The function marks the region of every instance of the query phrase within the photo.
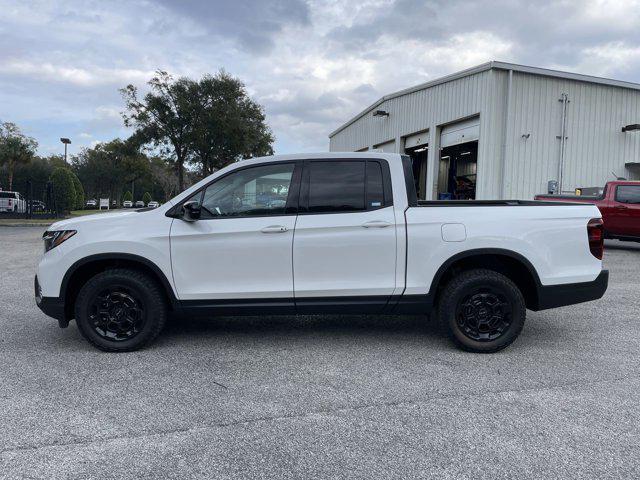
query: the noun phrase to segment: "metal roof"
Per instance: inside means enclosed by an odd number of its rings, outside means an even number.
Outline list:
[[[383,103],[388,100],[409,94],[468,76],[492,69],[496,69],[526,73],[530,74],[604,85],[624,88],[636,90],[640,90],[640,84],[636,83],[617,80],[587,75],[528,66],[496,61],[492,61],[467,69],[405,89],[384,96],[329,134],[330,138],[353,123],[357,120]]]

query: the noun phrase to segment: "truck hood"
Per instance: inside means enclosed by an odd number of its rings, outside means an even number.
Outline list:
[[[144,213],[141,212],[137,212],[133,209],[128,211],[121,211],[110,213],[98,213],[62,220],[51,225],[47,230],[71,230],[81,225],[86,226],[92,223],[99,222],[103,225],[109,222],[118,221],[122,220],[126,217],[136,216]]]

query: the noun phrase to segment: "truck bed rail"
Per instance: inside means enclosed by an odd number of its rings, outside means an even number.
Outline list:
[[[498,207],[503,206],[566,206],[569,204],[560,202],[533,200],[434,200],[430,201],[422,200],[418,200],[417,205],[419,207],[483,207],[494,206]]]

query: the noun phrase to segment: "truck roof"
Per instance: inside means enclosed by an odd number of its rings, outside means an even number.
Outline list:
[[[321,159],[332,158],[379,158],[391,161],[401,161],[401,154],[397,153],[388,153],[372,151],[367,151],[365,152],[325,152],[307,153],[287,154],[257,157],[244,160],[241,162],[257,162],[291,160]]]
[[[607,185],[621,185],[619,184],[625,185],[627,184],[640,185],[640,180],[614,180],[612,181],[606,182]]]

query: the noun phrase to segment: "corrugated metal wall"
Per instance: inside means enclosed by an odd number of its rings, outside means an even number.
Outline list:
[[[537,193],[546,191],[548,179],[558,179],[562,111],[561,94],[566,93],[568,97],[566,125],[566,139],[563,184],[563,191],[572,191],[577,187],[601,186],[608,180],[614,180],[613,172],[620,176],[627,176],[625,162],[640,162],[640,132],[623,133],[621,129],[624,125],[640,122],[640,91],[610,86],[545,77],[514,72],[511,97],[512,127],[507,145],[507,171],[505,187],[506,197],[529,198]]]
[[[624,176],[632,174],[625,169],[625,162],[640,162],[640,132],[621,133],[621,126],[640,122],[640,91],[604,85],[513,72],[511,92],[508,102],[509,71],[492,69],[387,100],[376,108],[388,111],[389,117],[375,117],[368,113],[330,138],[330,151],[353,151],[395,140],[395,151],[403,152],[404,137],[429,129],[429,157],[427,179],[432,199],[438,178],[438,163],[431,152],[438,152],[440,130],[444,125],[480,114],[480,135],[477,170],[478,176],[477,199],[504,198],[530,199],[535,193],[546,192],[547,180],[558,179],[561,124],[562,105],[559,99],[562,93],[568,94],[567,123],[564,177],[564,191],[580,186],[598,186],[612,178],[611,172]],[[507,161],[503,163],[505,153]]]
[[[395,153],[397,152],[395,144],[395,140],[391,140],[391,141],[383,143],[384,144],[374,145],[374,149],[381,151],[385,153]]]
[[[497,177],[489,172],[501,171],[502,118],[501,111],[503,107],[505,78],[496,71],[488,70],[389,100],[375,108],[390,112],[388,117],[374,117],[370,112],[330,138],[330,151],[354,151],[395,140],[396,151],[400,152],[404,151],[404,137],[429,129],[429,154],[427,178],[427,184],[433,187],[426,190],[432,194],[427,198],[432,198],[437,184],[438,162],[433,159],[432,152],[438,152],[439,134],[442,126],[458,120],[480,115],[480,141],[478,155],[478,198],[491,198],[496,195],[501,183]]]

